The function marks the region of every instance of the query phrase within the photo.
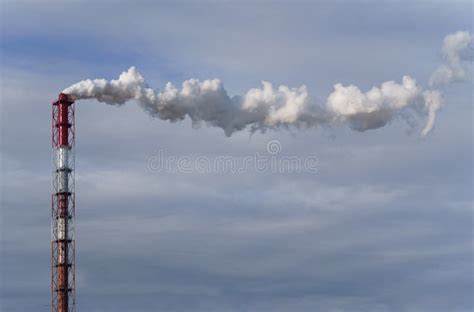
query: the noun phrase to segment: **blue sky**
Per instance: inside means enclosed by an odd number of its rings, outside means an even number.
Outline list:
[[[208,127],[193,128],[189,119],[173,124],[149,117],[133,101],[120,108],[89,100],[76,103],[76,165],[77,311],[472,311],[473,126],[472,80],[443,88],[444,104],[432,133],[423,139],[400,118],[384,128],[358,133],[345,128],[257,133],[239,132],[228,139],[220,129]],[[86,78],[114,78],[133,64],[142,72],[151,86],[161,89],[168,80],[179,86],[186,78],[220,78],[231,95],[240,94],[264,80],[292,86],[307,85],[310,93],[324,100],[336,83],[355,84],[363,90],[410,73],[423,87],[440,61],[440,46],[445,35],[460,30],[472,31],[472,3],[468,1],[331,2],[291,1],[188,1],[184,2],[132,1],[1,1],[1,123],[0,306],[2,311],[49,310],[51,135],[51,102],[66,86]],[[265,152],[268,141],[279,140],[282,156],[318,156],[318,173],[259,173],[251,169],[242,174],[152,172],[147,161],[161,151],[173,156],[229,156],[236,159]]]

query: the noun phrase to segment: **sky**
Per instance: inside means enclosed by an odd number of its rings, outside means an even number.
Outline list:
[[[173,123],[148,116],[133,100],[120,108],[92,100],[76,101],[76,278],[78,311],[300,311],[363,312],[474,311],[473,294],[473,83],[470,79],[441,88],[444,103],[432,132],[423,139],[409,120],[397,118],[381,129],[358,132],[343,126],[333,128],[273,130],[253,133],[241,131],[228,138],[220,128],[192,124],[189,118]],[[363,91],[388,80],[400,81],[405,73],[415,77],[420,85],[427,86],[431,73],[440,63],[443,37],[459,30],[472,31],[472,1],[252,1],[47,1],[1,0],[0,5],[1,82],[0,135],[1,174],[0,185],[0,311],[46,311],[50,310],[51,103],[62,89],[87,77],[113,79],[133,65],[137,67],[151,86],[159,90],[169,81],[178,86],[186,79],[221,79],[230,95],[241,94],[265,80],[294,87],[306,85],[311,94],[324,100],[337,83],[358,85]],[[270,162],[290,158],[302,162],[311,158],[312,170],[259,170],[252,165],[238,172],[230,170],[198,170],[196,158],[214,163],[223,157],[239,165],[244,159],[258,155]],[[170,159],[185,159],[195,165],[179,165]],[[171,160],[170,167],[160,167],[157,159]],[[467,66],[472,77],[472,63]]]

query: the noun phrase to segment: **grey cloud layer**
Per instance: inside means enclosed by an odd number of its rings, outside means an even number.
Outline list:
[[[242,176],[154,175],[146,171],[146,157],[151,151],[150,142],[178,154],[197,152],[210,153],[228,153],[234,145],[240,153],[263,151],[270,134],[253,137],[250,143],[242,132],[227,140],[211,127],[200,132],[173,124],[153,122],[135,107],[129,106],[113,113],[115,107],[106,107],[87,102],[77,108],[79,128],[77,185],[80,196],[77,224],[78,250],[78,306],[89,311],[295,311],[442,311],[469,311],[472,306],[469,251],[471,204],[469,172],[458,166],[444,166],[446,160],[463,164],[471,158],[470,135],[464,128],[446,127],[454,121],[466,127],[470,118],[460,110],[447,110],[445,116],[455,115],[449,120],[440,120],[446,130],[419,144],[398,136],[395,128],[362,136],[343,136],[334,141],[315,136],[313,132],[301,133],[295,138],[286,133],[278,134],[285,152],[317,152],[321,159],[321,171],[315,176]],[[31,153],[25,153],[23,141],[11,136],[8,146],[20,168],[31,167],[22,175],[10,165],[5,179],[3,207],[5,243],[2,248],[4,288],[1,292],[5,311],[20,311],[47,308],[49,297],[49,234],[50,128],[49,94],[41,95],[44,90],[52,90],[51,85],[41,85],[39,77],[29,81],[24,78],[21,86],[6,85],[3,103],[10,103],[8,126],[23,138],[34,138],[27,148],[35,152],[36,162],[30,165]],[[29,93],[29,98],[40,98],[47,108],[41,108],[37,102],[22,102],[16,95],[28,86],[35,86],[39,93]],[[31,110],[41,119],[32,118],[29,129],[11,127]],[[130,127],[112,127],[125,121]],[[105,146],[99,134],[111,140]],[[21,299],[27,292],[32,303]],[[106,160],[110,167],[104,169],[101,160]],[[31,180],[31,174],[42,178]],[[191,135],[183,139],[180,133]]]

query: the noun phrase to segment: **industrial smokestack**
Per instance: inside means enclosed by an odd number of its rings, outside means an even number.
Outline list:
[[[398,116],[409,114],[420,116],[427,120],[420,134],[424,137],[433,128],[436,114],[442,104],[440,91],[434,90],[425,90],[409,75],[402,77],[401,82],[387,81],[364,92],[354,85],[345,86],[336,83],[333,91],[327,98],[326,103],[317,103],[304,86],[293,88],[283,85],[276,88],[269,82],[263,81],[261,87],[248,90],[244,95],[230,97],[219,79],[201,81],[194,79],[184,81],[180,90],[168,82],[162,91],[156,91],[148,86],[144,78],[134,66],[127,71],[123,72],[117,80],[89,79],[81,81],[65,89],[63,93],[72,95],[76,99],[93,99],[113,105],[121,105],[130,100],[136,100],[142,108],[154,117],[173,122],[189,117],[196,125],[203,122],[208,125],[222,128],[228,137],[237,131],[248,128],[252,131],[293,127],[297,128],[348,126],[357,131],[363,131],[383,127]],[[436,85],[466,78],[462,60],[468,58],[467,51],[473,37],[465,31],[446,36],[442,50],[445,63],[432,74],[431,85]]]
[[[52,272],[51,288],[52,294],[52,311],[57,312],[66,312],[75,311],[75,251],[74,228],[75,203],[74,192],[74,102],[67,94],[61,93],[57,101],[53,103],[52,126],[53,168],[52,217]]]

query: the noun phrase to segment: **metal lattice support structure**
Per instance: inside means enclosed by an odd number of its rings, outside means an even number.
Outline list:
[[[74,169],[75,121],[74,102],[68,95],[61,93],[57,101],[52,104],[52,137],[53,159],[53,175],[52,190],[51,259],[52,268],[51,273],[51,312],[75,312],[75,252],[74,219],[75,214]]]

